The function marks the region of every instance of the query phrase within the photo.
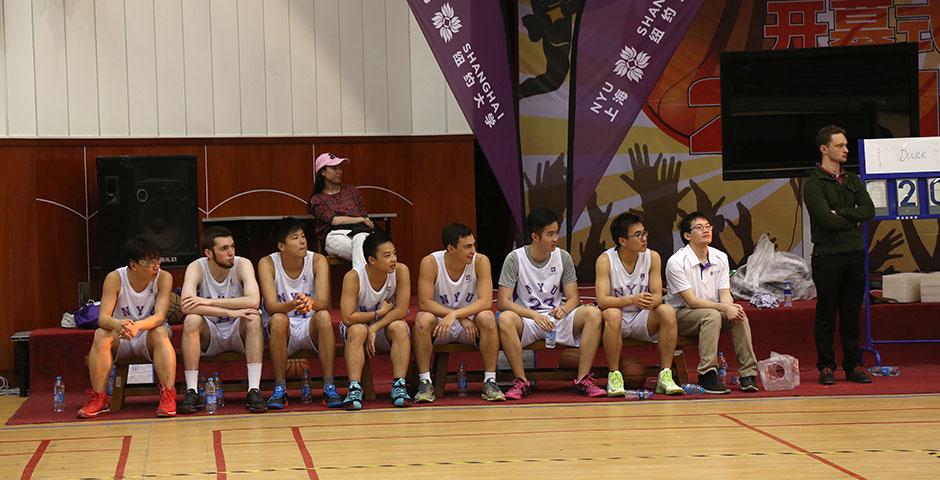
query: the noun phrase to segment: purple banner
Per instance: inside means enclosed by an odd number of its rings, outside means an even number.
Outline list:
[[[577,219],[594,191],[651,91],[689,27],[703,0],[591,0],[586,2],[579,24],[575,85],[576,103],[572,159],[573,167],[572,218]]]
[[[522,207],[520,180],[518,127],[512,92],[512,82],[503,14],[498,0],[408,0],[410,7],[439,65],[492,169],[517,224],[521,227]]]

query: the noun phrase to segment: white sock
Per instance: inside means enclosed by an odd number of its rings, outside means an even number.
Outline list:
[[[248,379],[248,389],[260,389],[260,384],[262,369],[262,363],[247,363]]]
[[[496,372],[485,371],[484,374],[484,382],[488,380],[493,379],[495,382],[496,376]]]
[[[423,373],[419,373],[419,381],[422,380],[426,380],[430,382],[431,381],[431,377],[430,372],[425,372]]]
[[[198,390],[198,378],[199,370],[185,370],[184,373],[186,384],[187,390]]]

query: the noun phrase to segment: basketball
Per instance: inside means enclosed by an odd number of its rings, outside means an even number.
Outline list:
[[[626,388],[640,388],[644,386],[646,381],[645,366],[633,359],[628,357],[622,357],[620,363],[620,370],[624,378],[624,383]],[[577,369],[579,360],[579,349],[570,348],[563,350],[559,357],[559,368],[570,369]]]
[[[285,373],[287,378],[292,378],[299,379],[303,377],[304,369],[309,369],[309,364],[307,359],[300,358],[302,359],[288,359],[286,372]]]
[[[625,388],[635,389],[644,387],[646,381],[645,366],[635,360],[628,357],[622,357],[620,364],[620,369],[624,379]]]
[[[579,357],[579,349],[570,348],[563,350],[559,357],[559,368],[568,369],[575,369],[578,367]]]
[[[184,316],[181,309],[180,302],[180,296],[174,292],[170,292],[169,305],[166,317],[167,323],[171,325],[179,324],[183,322]]]

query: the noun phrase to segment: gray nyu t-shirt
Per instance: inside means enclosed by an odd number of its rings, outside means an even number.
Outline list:
[[[516,255],[517,250],[512,250],[506,257],[503,264],[499,280],[499,286],[515,289],[518,280],[519,266],[519,261]],[[577,282],[575,267],[571,256],[566,250],[560,250],[563,269],[562,275],[561,288],[568,284]],[[536,262],[531,255],[531,246],[525,245],[524,250],[529,261],[537,268],[544,267],[548,262],[551,256],[540,262]]]

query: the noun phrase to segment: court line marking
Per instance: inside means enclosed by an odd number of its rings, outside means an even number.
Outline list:
[[[623,455],[588,457],[557,457],[502,459],[485,460],[473,459],[449,461],[368,464],[326,465],[317,468],[332,471],[401,468],[426,467],[451,467],[487,465],[581,462],[646,460],[696,460],[714,458],[747,458],[777,456],[806,456],[806,454],[788,448],[787,450],[674,455]],[[810,453],[818,455],[888,453],[921,453],[933,456],[940,455],[940,450],[910,449],[864,449],[858,450],[812,451]],[[308,470],[304,467],[274,467],[268,468],[233,470],[226,471],[230,474],[248,474],[290,472],[296,472]],[[133,478],[158,478],[200,476],[217,476],[218,472],[188,472],[149,474],[144,474]],[[110,477],[83,477],[83,480],[104,480]]]
[[[721,414],[721,416],[746,428],[762,435],[776,442],[784,445],[808,456],[818,461],[858,480],[865,480],[865,477],[855,473],[825,458],[800,447],[799,446],[761,429],[751,425],[733,416],[726,414]]]
[[[117,465],[115,471],[114,479],[118,480],[123,478],[128,456],[129,456],[130,448],[132,437],[131,435],[127,435],[123,437],[122,446]]]
[[[580,407],[610,407],[614,406],[631,407],[638,405],[655,405],[674,404],[678,401],[708,404],[784,401],[813,401],[865,399],[891,399],[940,397],[940,393],[925,393],[923,394],[815,396],[805,397],[796,396],[790,397],[728,398],[707,398],[691,400],[670,400],[660,401],[654,400],[626,402],[591,402],[528,404],[515,404],[494,405],[490,404],[439,406],[403,409],[391,407],[382,407],[352,412],[334,409],[275,413],[276,416],[319,415],[364,415],[397,412],[428,412],[432,408],[436,411],[453,411],[496,408],[546,409]],[[0,426],[0,433],[6,432],[71,428],[85,428],[165,424],[169,420],[163,419],[137,419],[104,421],[57,423],[33,425]],[[238,421],[258,415],[246,413],[220,416],[210,415],[192,417],[178,416],[169,421],[175,422],[225,422]],[[910,409],[918,409],[932,410],[938,407],[915,407]],[[825,410],[808,412],[826,413]],[[623,418],[640,418],[641,415]],[[777,414],[787,412],[763,412]],[[746,414],[761,414],[760,411]],[[883,411],[896,411],[891,408]],[[906,408],[897,411],[910,410]]]
[[[346,469],[355,470],[412,467],[458,466],[534,463],[548,462],[557,463],[572,461],[592,461],[605,460],[610,461],[633,460],[661,460],[719,458],[781,456],[803,456],[803,454],[788,449],[781,451],[765,451],[675,455],[628,455],[597,457],[539,458],[448,461],[440,462],[420,462],[392,464],[360,464],[321,466],[320,469],[338,471]],[[855,450],[812,451],[813,454],[852,454],[875,453],[923,453],[933,456],[940,455],[940,450],[932,449],[865,449]],[[308,470],[304,467],[274,467],[268,468],[230,470],[225,473],[240,474],[295,472]],[[143,474],[132,478],[158,478],[202,476],[216,476],[219,472],[209,471],[207,472],[185,472],[150,474]],[[85,480],[105,480],[112,477],[81,477]]]
[[[470,424],[479,423],[480,419],[451,419],[449,420],[439,420],[393,421],[369,423],[369,427],[384,426],[457,424],[464,423]],[[628,419],[633,420],[653,418],[693,418],[719,415],[726,412],[703,412],[701,413],[655,414],[625,415],[606,415],[606,419]],[[837,410],[801,410],[782,412],[778,411],[772,412],[731,412],[738,415],[773,415],[778,416],[782,414],[817,414],[826,415],[834,413],[869,413],[872,409],[839,409]],[[541,416],[537,417],[521,417],[501,419],[500,423],[511,422],[526,422],[549,419],[560,420],[597,420],[597,415],[586,415],[582,416],[567,416],[554,418]],[[230,432],[246,430],[250,431],[285,428],[282,426],[253,426],[249,427],[221,428],[221,430]],[[926,410],[940,410],[940,407],[909,407],[897,409],[881,410],[887,412],[919,411]],[[321,423],[298,425],[307,428],[335,428],[335,424],[331,423],[322,424]]]
[[[303,460],[308,476],[312,480],[319,480],[312,458],[301,433],[299,427],[291,427],[292,434]]]
[[[48,446],[51,441],[47,439],[41,441],[37,448],[28,462],[23,471],[21,476],[21,480],[28,480],[32,478],[32,475],[35,469]]]
[[[217,480],[227,480],[226,467],[223,448],[222,450],[221,430],[213,430],[213,443],[215,458],[217,472],[216,476]]]

